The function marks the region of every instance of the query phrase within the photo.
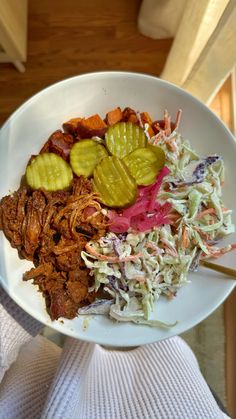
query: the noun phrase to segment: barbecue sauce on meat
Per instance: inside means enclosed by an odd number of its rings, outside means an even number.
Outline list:
[[[47,310],[53,320],[62,317],[73,319],[77,314],[79,307],[91,303],[96,297],[95,293],[89,293],[88,289],[92,284],[92,279],[80,255],[87,241],[101,237],[105,232],[105,227],[98,228],[96,224],[89,221],[84,223],[78,216],[74,229],[71,228],[71,211],[72,203],[82,195],[92,193],[91,182],[82,177],[74,179],[72,187],[70,191],[47,192],[42,190],[32,191],[23,186],[11,195],[3,197],[0,203],[0,227],[13,248],[17,249],[20,258],[28,259],[34,263],[34,267],[24,274],[23,280],[33,279],[34,284],[38,285],[45,298]],[[103,225],[105,226],[105,216]]]

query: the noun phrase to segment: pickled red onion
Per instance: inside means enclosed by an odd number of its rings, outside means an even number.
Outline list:
[[[156,200],[157,195],[163,180],[166,175],[170,173],[170,170],[165,166],[159,173],[155,182],[151,185],[139,188],[139,194],[137,202],[127,209],[126,209],[119,213],[112,211],[108,211],[108,217],[111,221],[110,230],[116,233],[122,233],[127,232],[130,227],[134,230],[141,232],[149,230],[155,226],[166,224],[170,222],[167,217],[167,215],[171,208],[171,204],[167,202],[163,204],[158,203]]]

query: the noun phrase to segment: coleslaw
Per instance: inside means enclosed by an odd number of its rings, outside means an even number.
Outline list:
[[[145,189],[140,187],[139,204],[146,215],[147,220],[154,216],[154,208],[157,204],[157,214],[164,205],[168,205],[168,211],[165,215],[165,220],[153,226],[149,223],[146,231],[139,230],[137,223],[132,222],[132,206],[127,217],[130,223],[124,223],[120,230],[112,229],[112,222],[109,232],[103,237],[98,240],[87,243],[85,250],[80,253],[94,280],[94,284],[89,291],[97,291],[101,289],[109,295],[110,299],[98,299],[89,306],[80,309],[79,314],[108,314],[113,319],[120,321],[126,321],[160,327],[170,327],[175,324],[168,324],[152,319],[154,304],[162,295],[171,299],[175,297],[180,287],[190,282],[188,278],[188,272],[197,270],[201,258],[217,257],[235,248],[235,244],[219,247],[219,240],[235,230],[231,217],[232,211],[224,206],[222,199],[222,188],[224,180],[224,163],[222,157],[215,155],[200,157],[191,146],[189,142],[181,136],[178,130],[181,112],[178,113],[174,129],[172,132],[169,114],[165,112],[164,119],[165,125],[156,135],[149,137],[149,124],[145,124],[144,128],[149,144],[156,145],[164,150],[166,158],[166,170],[152,203],[148,208],[142,205],[145,194],[140,193]],[[125,212],[117,215],[119,223],[125,216]],[[105,208],[104,213],[109,214]]]

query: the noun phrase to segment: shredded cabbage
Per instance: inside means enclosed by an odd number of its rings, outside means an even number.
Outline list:
[[[188,141],[184,140],[178,132],[174,131],[167,137],[163,134],[158,142],[158,146],[163,148],[166,156],[166,166],[170,169],[157,195],[158,202],[171,204],[173,220],[170,225],[155,226],[151,230],[140,233],[130,227],[127,233],[121,234],[110,232],[98,240],[89,242],[89,246],[93,249],[92,253],[87,249],[81,252],[81,256],[94,278],[94,284],[90,290],[97,291],[101,288],[108,293],[111,299],[111,304],[106,305],[105,310],[109,310],[110,317],[119,321],[130,321],[135,323],[158,327],[170,327],[174,326],[152,319],[154,303],[163,295],[173,299],[180,287],[189,282],[188,277],[189,270],[196,270],[201,257],[207,257],[231,249],[230,245],[224,249],[215,246],[221,238],[233,232],[234,228],[231,218],[231,210],[225,209],[222,200],[222,185],[224,177],[224,164],[222,158],[218,156],[199,157],[191,147]],[[148,142],[155,145],[156,137],[148,137]],[[169,148],[169,140],[174,141],[175,147]],[[109,257],[114,259],[116,255],[117,261],[109,261]],[[107,257],[107,260],[101,260],[103,255]],[[149,127],[145,124],[146,132]]]

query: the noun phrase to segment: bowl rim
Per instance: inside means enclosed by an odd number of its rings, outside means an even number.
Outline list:
[[[0,128],[0,132],[8,127],[12,120],[16,117],[39,96],[49,91],[57,86],[71,81],[75,79],[80,79],[84,78],[109,75],[110,76],[133,76],[147,79],[151,79],[156,81],[164,86],[168,86],[177,91],[179,91],[183,94],[187,96],[194,102],[200,106],[204,108],[204,110],[214,118],[216,123],[223,128],[233,141],[236,141],[234,136],[224,122],[220,120],[218,116],[203,102],[192,94],[181,87],[174,84],[157,76],[148,74],[148,73],[128,71],[112,70],[113,71],[105,70],[106,71],[100,70],[102,71],[96,71],[84,73],[65,78],[61,80],[55,82],[45,87],[38,92],[34,94],[24,101],[22,103],[6,120]]]

